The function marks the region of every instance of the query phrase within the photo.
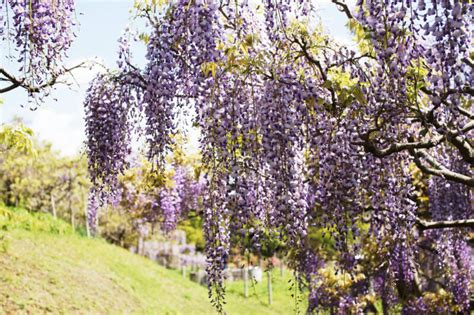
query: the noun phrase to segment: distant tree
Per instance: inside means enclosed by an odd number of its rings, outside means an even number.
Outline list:
[[[23,207],[30,211],[48,212],[57,217],[70,221],[73,226],[85,225],[85,213],[87,194],[90,185],[85,160],[80,158],[68,158],[60,157],[58,153],[53,151],[50,144],[40,144],[28,130],[28,144],[22,144],[23,140],[9,137],[7,144],[13,142],[13,145],[4,145],[0,135],[0,200],[7,205],[12,206]],[[4,127],[15,130],[15,134],[20,130],[24,129],[21,124],[15,124]]]
[[[134,245],[136,240],[140,235],[140,231],[145,230],[153,232],[158,229],[164,234],[168,234],[179,227],[187,231],[189,240],[202,248],[202,215],[203,183],[200,173],[200,165],[197,157],[184,152],[181,147],[184,143],[184,138],[179,135],[173,154],[169,156],[170,167],[163,173],[157,173],[151,164],[143,157],[138,156],[131,162],[132,166],[117,178],[117,185],[113,195],[109,196],[110,204],[97,204],[100,211],[90,214],[90,221],[99,223],[100,235],[113,242],[125,246]],[[92,187],[91,196],[100,197]],[[92,230],[95,227],[90,223]]]

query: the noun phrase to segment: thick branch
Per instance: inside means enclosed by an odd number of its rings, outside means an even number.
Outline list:
[[[16,88],[21,87],[30,93],[37,93],[46,88],[54,85],[58,83],[58,79],[59,77],[76,69],[84,66],[87,62],[82,62],[77,65],[70,68],[65,68],[61,71],[52,75],[49,81],[37,86],[29,84],[26,82],[25,78],[17,78],[13,75],[9,73],[4,69],[0,67],[0,75],[3,76],[3,81],[7,81],[11,83],[11,85],[4,88],[0,89],[0,94],[8,92]]]
[[[405,150],[420,149],[426,149],[434,147],[438,145],[442,141],[444,137],[441,137],[428,141],[421,142],[423,141],[400,143],[393,143],[387,147],[383,148],[378,148],[370,139],[370,133],[365,133],[367,134],[361,135],[362,142],[355,143],[361,145],[365,148],[366,152],[372,153],[375,156],[380,158],[388,156],[392,154],[400,152]]]
[[[10,85],[4,88],[1,88],[0,90],[0,94],[8,92],[20,86],[22,84],[18,82],[15,82]]]
[[[474,68],[474,63],[468,58],[463,58],[462,61],[471,67]]]
[[[22,85],[24,80],[20,80],[16,79],[13,75],[10,74],[5,70],[1,68],[0,69],[0,75],[4,76],[3,77],[2,81],[6,81],[11,83],[12,84],[4,88],[0,89],[0,94],[8,92]]]
[[[472,164],[474,160],[473,150],[467,141],[462,140],[457,135],[465,133],[474,128],[474,122],[470,122],[457,132],[453,132],[449,130],[444,135],[428,141],[420,141],[401,143],[393,143],[384,148],[377,147],[375,143],[370,140],[370,133],[377,130],[373,130],[360,136],[363,141],[355,143],[364,146],[366,152],[372,153],[374,156],[382,158],[383,157],[406,150],[421,149],[428,149],[436,146],[446,139],[454,145],[460,152],[465,161]]]
[[[471,119],[474,119],[474,113],[472,113],[469,111],[461,107],[458,107],[457,110],[463,115]]]
[[[429,174],[442,177],[448,180],[454,181],[468,186],[470,187],[474,187],[474,178],[466,175],[454,172],[448,169],[442,165],[427,153],[422,150],[409,149],[410,154],[414,157],[414,161],[420,170],[427,174]],[[422,162],[421,157],[431,165],[431,167],[427,166]]]
[[[429,222],[424,220],[418,219],[417,218],[417,223],[419,228],[422,230],[436,229],[453,228],[474,228],[474,219],[459,220],[445,221],[441,221]]]
[[[469,142],[459,137],[458,135],[465,133],[471,130],[474,126],[473,122],[471,121],[458,131],[451,130],[439,122],[435,117],[433,110],[426,115],[425,119],[429,122],[435,127],[436,127],[437,131],[445,135],[447,140],[455,146],[458,150],[464,160],[472,165],[474,162],[474,151]]]
[[[336,5],[341,12],[345,13],[345,14],[348,18],[349,19],[353,19],[353,16],[346,3],[345,3],[341,1],[336,0],[332,0],[333,3],[336,4]]]

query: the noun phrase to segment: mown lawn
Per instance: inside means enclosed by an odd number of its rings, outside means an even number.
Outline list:
[[[68,224],[59,220],[55,220],[49,215],[33,215],[23,210],[0,207],[0,314],[33,314],[44,313],[69,314],[214,314],[215,312],[209,301],[206,288],[184,278],[176,271],[166,269],[142,257],[130,253],[124,249],[111,245],[100,239],[90,239],[73,232]],[[224,308],[228,314],[295,314],[295,298],[291,296],[289,282],[291,275],[288,271],[281,277],[277,269],[273,273],[273,305],[267,306],[266,278],[262,283],[250,285],[249,289],[250,297],[246,299],[243,294],[243,282],[229,283],[227,289],[227,304]],[[299,303],[300,313],[304,313],[304,305]]]

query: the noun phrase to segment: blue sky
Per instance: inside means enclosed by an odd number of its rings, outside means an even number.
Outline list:
[[[22,108],[20,104],[26,104],[26,97],[24,92],[18,89],[12,92],[1,95],[4,102],[0,107],[0,124],[11,121],[14,116],[22,118],[26,125],[32,128],[39,138],[52,143],[54,148],[64,155],[72,155],[78,153],[81,149],[85,138],[84,127],[83,99],[88,83],[97,72],[98,68],[91,69],[82,69],[75,72],[74,76],[77,82],[73,87],[60,86],[37,110],[32,111],[28,108]],[[78,19],[80,24],[75,41],[69,51],[67,65],[73,65],[85,60],[95,59],[110,67],[114,67],[117,54],[117,41],[126,26],[130,24],[130,15],[129,11],[133,4],[133,0],[76,0]],[[318,0],[319,7],[318,11],[322,23],[326,30],[338,40],[346,43],[350,42],[350,35],[345,26],[346,19],[342,13],[338,12],[332,3],[328,0]],[[144,48],[137,51],[136,55],[138,63],[144,63]]]

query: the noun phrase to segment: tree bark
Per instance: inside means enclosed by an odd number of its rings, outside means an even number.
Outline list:
[[[470,228],[474,228],[474,219],[459,220],[445,221],[439,221],[429,222],[424,220],[418,219],[417,220],[418,227],[422,230],[436,229],[451,228],[461,228],[465,227]]]
[[[56,210],[55,199],[53,193],[51,192],[50,196],[51,202],[52,214],[55,219],[57,219],[57,214]]]
[[[247,298],[248,298],[248,267],[246,266],[244,266],[243,270],[243,274],[244,290],[244,297]]]
[[[267,273],[267,282],[268,300],[268,304],[271,305],[272,305],[273,300],[272,291],[272,283],[271,274],[271,270],[268,270]]]
[[[68,204],[71,214],[71,224],[74,232],[76,230],[75,223],[75,214],[74,209],[72,206],[72,176],[71,171],[69,171],[69,175],[68,190]]]

